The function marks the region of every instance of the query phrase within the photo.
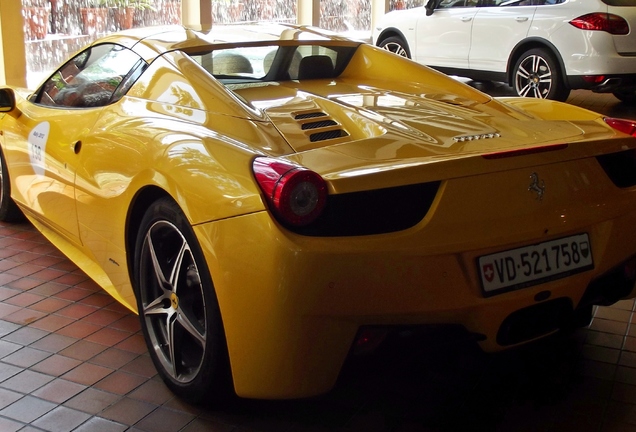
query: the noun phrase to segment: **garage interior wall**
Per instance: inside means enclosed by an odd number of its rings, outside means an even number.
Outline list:
[[[27,70],[25,44],[19,42],[24,40],[22,8],[22,2],[17,0],[1,0],[0,5],[0,85],[9,85],[21,87],[27,87]],[[212,22],[212,0],[182,0],[182,22],[186,25],[196,25],[209,26]],[[317,26],[320,18],[320,0],[297,0],[297,22],[300,24]],[[373,27],[379,18],[389,10],[389,0],[371,0],[371,26]]]

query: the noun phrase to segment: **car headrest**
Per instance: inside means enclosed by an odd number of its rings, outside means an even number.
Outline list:
[[[222,53],[209,60],[211,60],[211,72],[215,75],[230,75],[244,73],[249,74],[253,73],[253,69],[251,63],[246,57],[236,54]],[[210,64],[203,64],[202,66],[210,71]]]
[[[332,78],[334,75],[334,69],[331,57],[324,55],[305,56],[300,62],[299,67],[298,78],[299,80],[306,79],[311,79]]]

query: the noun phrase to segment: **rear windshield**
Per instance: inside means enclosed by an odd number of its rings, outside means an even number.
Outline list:
[[[188,54],[190,57],[216,78],[226,83],[230,82],[269,81],[316,79],[327,79],[336,77],[343,71],[356,49],[358,45],[321,45],[312,44],[286,46],[272,45],[235,47]]]

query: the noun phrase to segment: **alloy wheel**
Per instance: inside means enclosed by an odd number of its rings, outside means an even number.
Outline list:
[[[553,85],[553,73],[546,59],[538,55],[530,55],[522,60],[518,66],[515,75],[515,89],[519,95],[524,97],[547,98]]]
[[[405,48],[400,44],[396,42],[388,42],[381,47],[386,50],[407,58],[409,57],[409,56]]]
[[[176,226],[167,221],[157,221],[149,228],[145,236],[141,253],[140,310],[147,330],[151,345],[164,371],[174,380],[181,383],[188,383],[196,377],[203,365],[208,334],[204,291],[194,255],[186,239]]]

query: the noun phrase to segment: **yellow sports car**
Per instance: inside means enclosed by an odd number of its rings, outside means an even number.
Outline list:
[[[348,357],[372,350],[398,331],[458,330],[490,351],[511,347],[590,320],[593,304],[609,304],[633,294],[636,270],[636,122],[611,118],[558,102],[519,98],[496,100],[472,88],[388,51],[300,26],[256,25],[216,27],[204,33],[181,27],[141,29],[102,38],[70,59],[33,91],[0,88],[1,195],[0,219],[7,221],[25,216],[54,244],[109,293],[139,315],[149,352],[163,380],[180,396],[195,401],[233,391],[241,397],[266,398],[306,397],[330,391]]]

